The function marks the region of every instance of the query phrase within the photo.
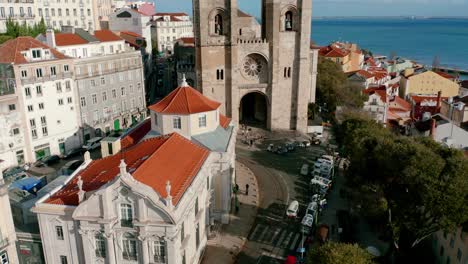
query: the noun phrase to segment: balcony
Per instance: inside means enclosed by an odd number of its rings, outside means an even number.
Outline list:
[[[51,75],[44,76],[40,78],[34,77],[25,78],[21,79],[21,84],[24,85],[32,84],[37,83],[51,81],[59,80],[73,77],[71,72],[65,72],[63,73],[59,73],[55,75],[51,76]]]

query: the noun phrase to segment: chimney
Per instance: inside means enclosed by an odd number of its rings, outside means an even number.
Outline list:
[[[430,134],[433,140],[434,139],[435,141],[436,127],[436,121],[433,117],[431,120],[431,127]]]
[[[440,112],[441,102],[441,97],[442,91],[439,91],[438,94],[437,98],[436,113],[439,113]]]
[[[91,26],[89,26],[88,32],[89,34],[94,36],[95,32],[93,27]]]
[[[46,41],[48,46],[52,48],[56,48],[55,33],[53,29],[52,28],[48,28],[46,31]]]

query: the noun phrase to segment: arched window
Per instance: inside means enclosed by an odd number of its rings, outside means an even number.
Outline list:
[[[215,17],[215,31],[214,31],[216,35],[223,35],[223,19],[221,15],[219,14],[218,13]]]
[[[285,30],[288,31],[292,31],[293,29],[293,13],[291,11],[287,11],[285,14]]]

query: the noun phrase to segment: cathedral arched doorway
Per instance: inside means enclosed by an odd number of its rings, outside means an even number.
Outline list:
[[[240,103],[239,112],[239,117],[240,123],[252,126],[266,128],[267,126],[268,110],[268,106],[267,99],[265,95],[259,92],[252,92],[243,96]]]

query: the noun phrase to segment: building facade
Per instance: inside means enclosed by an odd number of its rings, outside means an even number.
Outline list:
[[[447,78],[435,72],[429,70],[423,69],[419,69],[407,68],[404,72],[400,82],[400,96],[406,98],[410,94],[422,94],[426,95],[430,94],[434,95],[441,91],[442,91],[442,97],[451,97],[459,95],[460,86],[456,80],[454,79]]]
[[[433,234],[433,242],[432,246],[433,248],[433,252],[436,258],[435,263],[442,264],[450,263],[453,264],[464,264],[468,263],[468,235],[466,227],[459,227],[456,231],[452,233],[448,233],[443,231],[439,231]]]
[[[99,23],[97,26],[95,22],[95,17],[98,16],[93,8],[93,4],[95,0],[36,0],[35,3],[37,9],[38,21],[43,17],[47,26],[59,30],[64,26],[71,26],[83,28],[87,30],[90,29],[95,29],[99,28]]]
[[[76,99],[79,112],[78,120],[80,127],[80,134],[84,141],[95,136],[101,136],[112,131],[119,131],[129,127],[145,117],[146,110],[144,77],[141,53],[128,46],[123,39],[108,30],[95,31],[93,36],[80,28],[71,33],[55,33],[50,31],[42,40],[56,47],[61,53],[74,58],[74,65],[75,75],[74,82],[77,89],[77,95]]]
[[[154,24],[152,36],[153,36],[153,41],[156,45],[155,48],[157,48],[158,52],[163,53],[172,54],[174,49],[174,45],[177,39],[185,37],[193,37],[193,26],[192,22],[187,14],[183,13],[156,13],[154,17],[153,25]]]
[[[18,1],[4,0],[0,0],[0,33],[6,32],[6,25],[8,18],[21,24],[25,23],[30,26],[33,26],[36,21],[41,19],[37,17],[35,5],[35,0],[22,0]]]
[[[151,23],[152,17],[144,14],[140,12],[136,9],[128,8],[121,8],[109,16],[109,29],[113,31],[128,31],[136,33],[140,35],[145,38],[146,42],[145,49],[147,54],[152,54],[152,36]]]
[[[2,163],[0,163],[0,206],[2,213],[2,217],[0,217],[0,263],[19,263],[17,254],[16,249],[16,236],[10,204],[8,194],[8,187],[3,178],[2,172],[3,168]]]
[[[133,135],[121,139],[122,149],[115,155],[93,161],[85,153],[85,164],[72,175],[67,182],[36,203],[34,210],[38,216],[46,263],[141,263],[194,264],[200,261],[211,225],[216,221],[227,222],[230,208],[235,156],[235,129],[227,118],[219,114],[219,103],[210,100],[183,82],[181,86],[160,102],[151,106],[151,126],[139,126],[135,134],[142,134],[138,139]]]
[[[9,92],[2,104],[2,109],[6,110],[4,104],[8,105],[8,113],[6,117],[16,119],[3,121],[10,130],[6,133],[11,136],[3,143],[2,158],[9,166],[19,164],[23,162],[34,162],[38,158],[54,154],[63,154],[66,150],[74,148],[80,144],[78,133],[78,124],[77,120],[78,110],[75,105],[76,91],[73,79],[73,60],[54,49],[30,37],[19,37],[6,43],[0,47],[1,66],[12,65],[7,73]],[[13,94],[12,87],[15,91]]]
[[[312,83],[312,56],[310,46],[312,7],[311,1],[280,1],[264,0],[262,6],[262,26],[261,37],[244,36],[239,25],[239,13],[236,1],[225,2],[213,1],[202,1],[196,0],[194,5],[197,75],[197,88],[205,95],[217,101],[222,102],[221,111],[233,119],[235,123],[242,122],[265,127],[272,130],[297,130],[305,133],[307,129],[307,104],[312,101],[315,91],[311,91]]]

